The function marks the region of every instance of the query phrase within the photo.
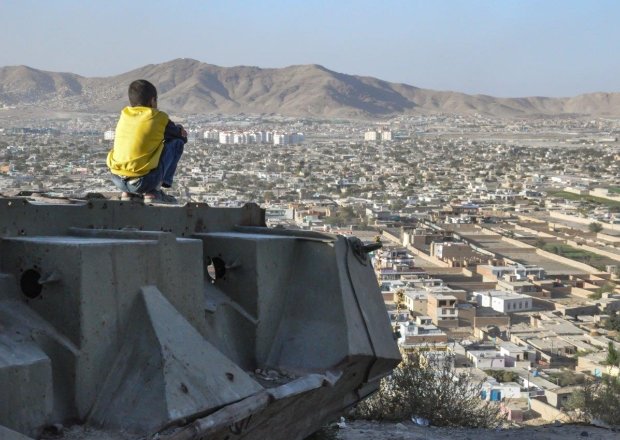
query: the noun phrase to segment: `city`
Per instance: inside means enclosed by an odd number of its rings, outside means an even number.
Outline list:
[[[401,116],[378,123],[250,116],[189,116],[180,120],[191,132],[172,192],[184,203],[203,202],[211,206],[236,207],[255,202],[265,208],[267,225],[356,236],[367,242],[381,241],[384,247],[372,256],[375,271],[399,346],[406,351],[424,348],[438,356],[448,356],[457,367],[473,368],[483,381],[482,398],[501,402],[510,421],[520,423],[536,416],[548,421],[569,419],[563,408],[586,377],[619,376],[617,353],[620,347],[620,290],[616,284],[620,273],[620,121],[609,119],[551,118],[516,121],[447,115]],[[96,192],[116,199],[104,160],[113,138],[114,116],[82,115],[77,119],[14,121],[0,130],[0,190],[1,194],[77,198]]]

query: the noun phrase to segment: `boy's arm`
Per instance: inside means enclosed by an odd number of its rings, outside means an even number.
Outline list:
[[[182,139],[187,144],[187,133],[184,128],[180,124],[176,124],[169,120],[165,128],[164,136],[164,140],[177,139]]]

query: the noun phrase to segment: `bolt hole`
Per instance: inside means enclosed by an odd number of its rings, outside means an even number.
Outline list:
[[[41,276],[39,272],[33,269],[27,269],[22,275],[20,279],[20,285],[21,289],[25,296],[29,298],[33,299],[37,297],[41,294],[42,290],[42,286],[39,282]]]
[[[209,258],[209,263],[207,266],[207,274],[212,284],[217,280],[223,278],[226,272],[226,267],[225,263],[220,257]]]

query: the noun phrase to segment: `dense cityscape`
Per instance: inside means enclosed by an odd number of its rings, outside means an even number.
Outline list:
[[[381,241],[384,247],[374,254],[375,271],[399,344],[404,351],[425,347],[437,356],[448,355],[456,367],[472,368],[484,379],[481,397],[502,402],[511,421],[518,422],[537,417],[547,420],[563,419],[565,406],[586,376],[619,375],[620,325],[620,291],[617,286],[620,261],[620,121],[603,119],[559,118],[509,121],[479,116],[403,116],[377,123],[283,117],[219,116],[179,118],[191,134],[171,192],[183,203],[203,202],[211,206],[238,207],[252,201],[265,208],[267,225],[356,235],[366,241]],[[83,115],[61,119],[5,120],[0,132],[0,192],[7,196],[82,198],[93,192],[118,199],[104,161],[112,143],[116,115]]]

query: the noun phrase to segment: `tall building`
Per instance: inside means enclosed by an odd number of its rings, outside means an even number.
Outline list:
[[[206,130],[203,135],[205,140],[208,142],[218,142],[219,140],[219,131],[215,130]]]
[[[290,142],[290,137],[288,134],[284,133],[275,133],[273,136],[273,144],[276,145],[288,145]]]
[[[367,141],[377,141],[378,139],[378,135],[377,131],[373,130],[372,130],[364,133],[364,140]]]
[[[392,132],[389,130],[383,130],[380,134],[382,142],[383,141],[391,141],[392,139]]]
[[[382,129],[381,131],[373,130],[366,131],[364,134],[364,141],[392,141],[392,133],[390,130]]]
[[[219,143],[222,144],[232,144],[233,142],[233,136],[231,132],[219,132]]]

